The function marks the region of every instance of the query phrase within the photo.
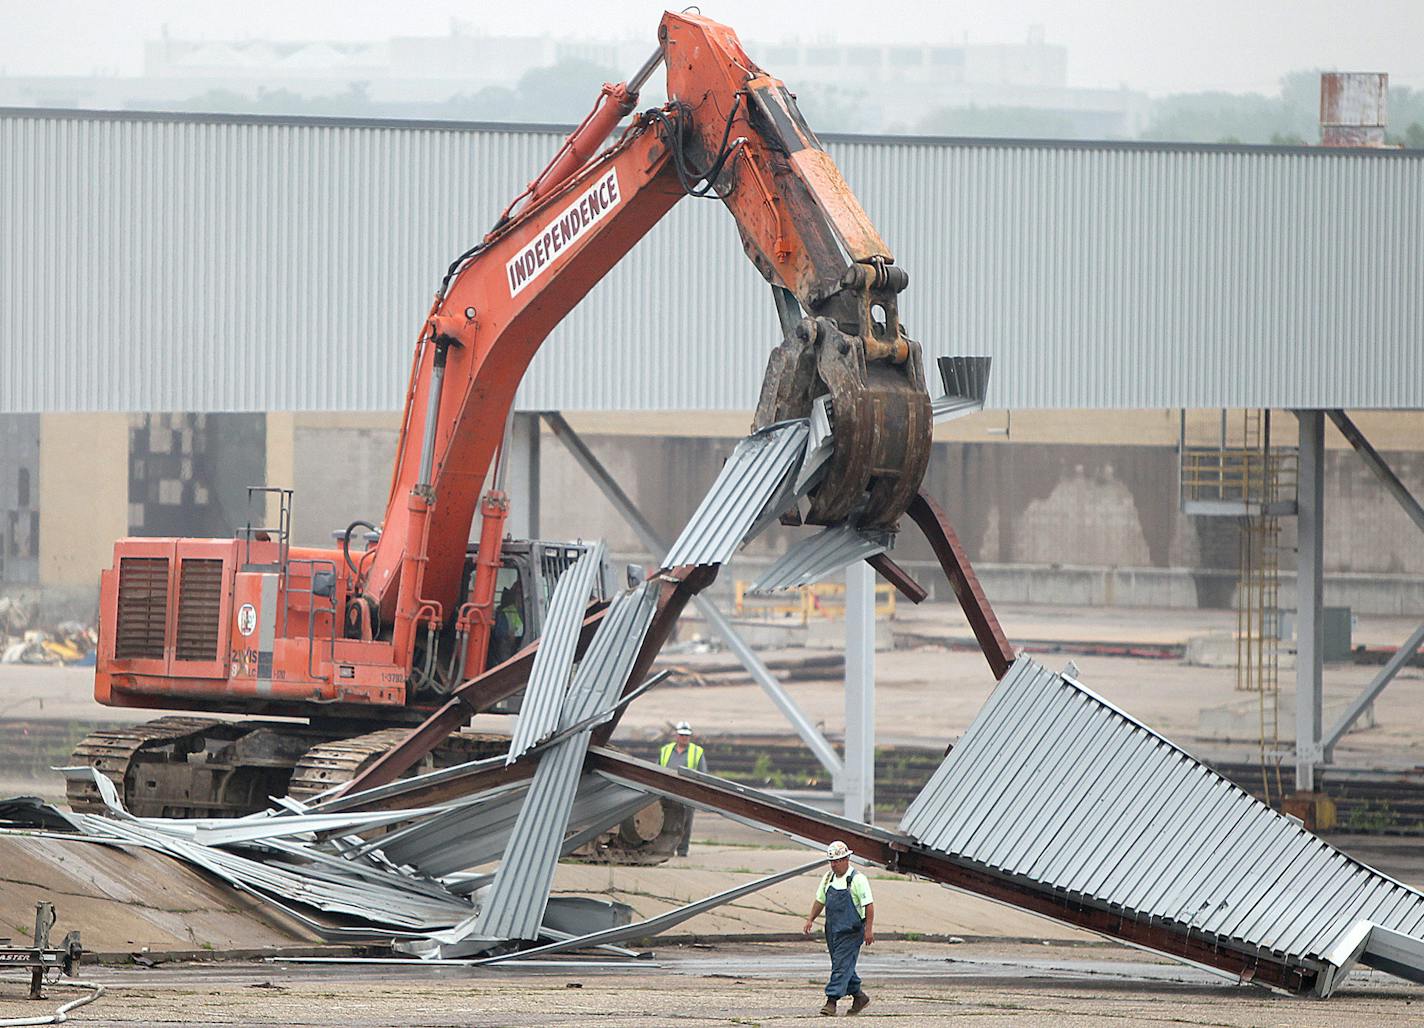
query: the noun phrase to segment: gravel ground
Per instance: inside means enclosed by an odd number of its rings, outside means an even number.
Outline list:
[[[110,987],[104,997],[71,1015],[75,1025],[342,1025],[351,1026],[520,1025],[664,1025],[680,1020],[710,1024],[767,1024],[808,1020],[816,1024],[827,960],[817,944],[808,943],[702,947],[661,947],[651,961],[596,967],[564,961],[534,967],[486,969],[274,964],[173,965],[155,969],[91,968],[85,975]],[[862,973],[874,1001],[863,1017],[906,1024],[1044,1025],[1171,1024],[1237,1026],[1418,1025],[1424,990],[1377,973],[1356,973],[1342,992],[1325,1001],[1279,996],[1111,946],[934,945],[883,942],[862,957]],[[12,977],[0,982],[0,1017],[33,1014],[54,1004],[23,1002],[24,985]]]

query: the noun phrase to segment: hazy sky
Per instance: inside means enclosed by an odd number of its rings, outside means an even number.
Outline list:
[[[1030,26],[1043,26],[1047,41],[1068,46],[1070,85],[1113,88],[1123,84],[1154,94],[1207,89],[1272,92],[1284,72],[1305,68],[1390,72],[1393,83],[1424,89],[1424,0],[968,0],[918,3],[901,0],[707,0],[701,11],[734,27],[745,40],[813,39],[994,43],[1023,41]],[[491,34],[542,33],[600,38],[647,37],[652,48],[662,3],[635,0],[607,3],[560,0],[340,0],[0,0],[0,68],[7,74],[141,73],[143,40],[158,37],[165,25],[174,37],[364,40],[447,33],[452,17]]]

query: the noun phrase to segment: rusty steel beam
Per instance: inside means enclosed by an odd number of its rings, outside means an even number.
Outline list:
[[[537,639],[500,664],[465,682],[454,690],[446,702],[398,743],[332,794],[338,796],[386,784],[397,779],[469,721],[472,717],[524,688],[540,643]],[[581,657],[606,613],[607,605],[601,602],[591,605],[592,610],[584,619],[576,649],[576,657]]]
[[[949,581],[996,680],[1003,678],[1015,658],[1014,652],[1004,633],[963,548],[946,515],[935,501],[920,490],[906,511],[924,533]]]
[[[885,553],[881,552],[866,558],[866,562],[903,596],[912,603],[919,604],[928,597],[928,591],[911,576],[908,572]]]
[[[428,807],[501,786],[530,779],[538,765],[538,760],[522,760],[507,766],[501,759],[499,764],[475,769],[468,773],[443,779],[433,784],[417,786],[405,791],[365,801],[357,801],[339,808],[343,810],[395,810]]]
[[[537,639],[504,662],[461,685],[439,709],[400,742],[332,794],[336,797],[386,784],[400,777],[476,714],[518,691],[526,684],[539,644]],[[716,566],[682,568],[660,573],[664,581],[654,618],[622,695],[639,686],[648,676],[653,661],[671,633],[688,601],[716,578]],[[582,656],[607,611],[604,603],[584,618],[575,657]],[[593,733],[596,745],[606,744],[621,717],[625,706]]]
[[[759,791],[675,768],[665,768],[606,749],[591,749],[587,766],[612,778],[819,844],[843,840],[858,857],[897,872],[917,875],[1130,944],[1231,973],[1241,979],[1295,993],[1311,992],[1318,972],[1313,968],[1272,959],[1268,954],[1239,950],[1210,940],[1188,928],[1135,919],[1064,896],[1032,882],[1000,876],[955,860],[952,856],[921,847],[909,837],[862,825],[783,801]]]
[[[655,613],[632,669],[620,693],[620,699],[639,687],[648,677],[653,663],[670,636],[688,602],[714,581],[719,569],[717,565],[683,567],[658,573],[663,580]],[[616,709],[612,718],[593,732],[591,745],[602,746],[607,744],[628,706],[624,705]]]

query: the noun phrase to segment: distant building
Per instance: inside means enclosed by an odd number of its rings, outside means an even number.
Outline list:
[[[576,58],[629,74],[652,50],[649,39],[587,40],[546,36],[488,36],[456,21],[445,36],[401,36],[378,42],[157,39],[145,44],[143,76],[0,77],[0,105],[105,109],[197,109],[202,98],[220,94],[238,107],[245,101],[270,114],[272,105],[256,106],[262,97],[284,92],[306,101],[349,96],[361,107],[341,114],[400,117],[458,116],[444,107],[454,99],[491,87],[513,88],[527,72]],[[747,49],[760,64],[798,90],[834,101],[817,123],[822,129],[879,132],[910,132],[927,114],[944,107],[1019,108],[1055,113],[1076,137],[1130,138],[1146,124],[1148,98],[1132,91],[1079,89],[1068,86],[1066,47],[1046,43],[1041,30],[1033,30],[1023,44],[875,45],[813,41],[747,42]],[[529,120],[514,108],[507,120]],[[568,111],[570,121],[584,112]]]

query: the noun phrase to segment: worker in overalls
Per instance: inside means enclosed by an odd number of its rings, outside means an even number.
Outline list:
[[[677,724],[673,741],[668,742],[660,749],[659,760],[660,766],[686,767],[703,773],[707,772],[704,749],[692,741],[693,733],[688,722],[682,721]],[[692,807],[664,799],[663,804],[665,820],[671,822],[676,818],[681,818],[682,827],[676,852],[678,856],[687,857],[694,811]]]
[[[849,1015],[859,1014],[870,1001],[855,970],[861,944],[872,945],[874,940],[873,926],[874,916],[873,896],[866,876],[850,868],[850,851],[843,841],[835,841],[826,849],[830,867],[823,877],[809,916],[803,927],[803,933],[809,936],[813,930],[815,920],[824,908],[826,915],[826,938],[831,960],[831,972],[825,991],[827,999],[819,1013],[835,1017],[837,1001],[843,997],[853,997]]]

